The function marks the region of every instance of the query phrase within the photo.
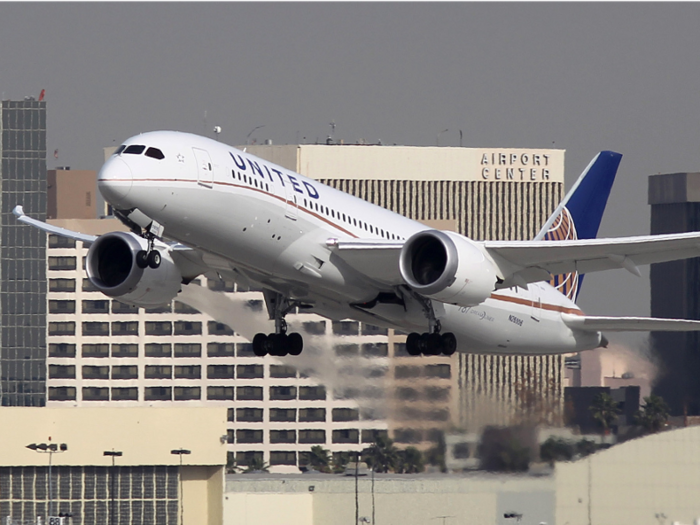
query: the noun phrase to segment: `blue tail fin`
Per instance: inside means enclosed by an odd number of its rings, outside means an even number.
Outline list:
[[[622,155],[611,151],[601,151],[590,163],[537,235],[534,240],[562,240],[591,239],[596,237]],[[576,272],[554,276],[549,282],[566,296],[575,301],[580,291],[583,276]]]

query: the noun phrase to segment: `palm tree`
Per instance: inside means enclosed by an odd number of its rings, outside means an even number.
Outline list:
[[[396,471],[399,473],[403,473],[407,474],[423,472],[424,468],[424,462],[422,453],[416,447],[407,447],[406,449],[399,451]]]
[[[328,450],[324,449],[319,445],[311,446],[309,457],[309,461],[308,465],[315,470],[326,473],[331,472],[331,459]]]
[[[253,457],[248,461],[247,468],[243,471],[244,475],[246,473],[265,472],[269,472],[269,464],[265,463],[263,459],[258,457]]]
[[[394,445],[392,440],[383,434],[377,435],[374,443],[362,453],[369,466],[376,472],[387,472],[396,470],[399,458],[399,451]]]
[[[332,473],[343,473],[351,459],[351,452],[334,452],[332,459]]]
[[[617,402],[606,392],[601,392],[595,396],[589,410],[592,414],[593,418],[600,423],[603,429],[603,434],[605,435],[609,434],[610,426],[616,421],[617,417],[621,412]]]
[[[644,399],[645,404],[643,405],[642,409],[638,411],[635,418],[637,423],[641,425],[648,432],[652,433],[657,432],[663,428],[668,420],[669,416],[669,407],[661,397],[652,394]]]

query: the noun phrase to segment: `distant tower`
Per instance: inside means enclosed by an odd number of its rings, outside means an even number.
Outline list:
[[[21,101],[1,101],[0,178],[2,186],[0,197],[0,406],[45,406],[46,341],[46,236],[38,230],[21,225],[11,213],[16,204],[22,204],[27,212],[37,219],[44,220],[46,215],[46,102],[28,99]]]
[[[688,414],[700,416],[700,382],[698,378],[700,371],[700,335],[696,332],[652,332],[651,337],[652,349],[660,366],[660,375],[653,389],[654,393],[664,398],[674,415]],[[649,176],[649,203],[651,207],[651,234],[679,233],[700,230],[700,173],[677,173]],[[651,315],[657,317],[700,319],[700,294],[698,288],[700,281],[700,258],[687,259],[652,265],[650,270],[651,292]]]

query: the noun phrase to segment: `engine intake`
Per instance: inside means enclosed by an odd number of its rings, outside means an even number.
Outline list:
[[[443,302],[467,307],[479,304],[489,297],[495,286],[497,279],[496,269],[474,242],[456,233],[437,230],[426,230],[415,234],[406,241],[400,256],[400,272],[406,283],[414,290],[424,296]]]
[[[116,298],[123,302],[143,307],[156,306],[170,302],[180,291],[182,278],[178,269],[166,249],[161,250],[161,265],[156,269],[139,267],[136,263],[136,255],[140,251],[149,249],[146,240],[132,233],[122,232],[112,232],[100,236],[89,249],[86,261],[86,272],[91,282],[105,295]]]

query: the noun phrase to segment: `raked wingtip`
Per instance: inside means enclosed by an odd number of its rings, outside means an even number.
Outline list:
[[[24,216],[23,206],[21,205],[16,205],[12,212],[15,216],[20,217]]]

